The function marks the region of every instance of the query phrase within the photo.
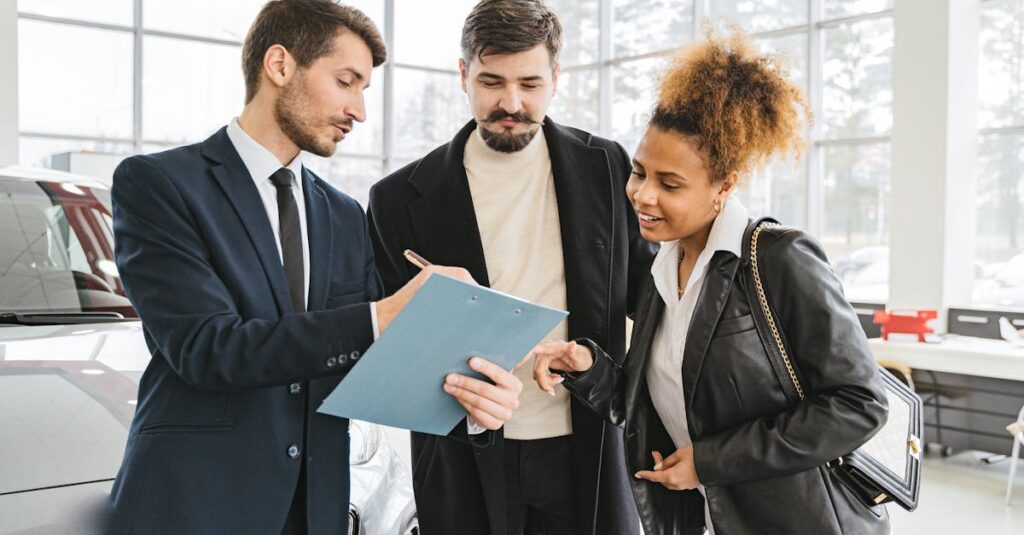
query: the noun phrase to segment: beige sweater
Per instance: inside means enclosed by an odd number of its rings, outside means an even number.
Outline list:
[[[539,132],[527,147],[515,153],[502,153],[489,148],[476,130],[469,138],[465,148],[464,161],[481,238],[491,288],[540,304],[562,310],[567,308],[565,277],[559,217],[550,159],[543,131]],[[551,438],[571,434],[570,402],[569,393],[561,386],[556,387],[556,396],[552,397],[538,388],[532,377],[532,365],[528,363],[515,371],[524,386],[519,408],[505,426],[504,437],[519,440]],[[567,340],[567,323],[563,320],[546,339]]]

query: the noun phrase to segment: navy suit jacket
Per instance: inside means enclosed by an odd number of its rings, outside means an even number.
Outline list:
[[[359,204],[304,169],[303,176],[310,258],[310,279],[307,313],[293,314],[286,279],[269,220],[254,183],[223,128],[203,143],[125,160],[115,172],[112,193],[117,265],[130,299],[140,315],[152,358],[140,381],[137,411],[130,430],[124,460],[112,491],[116,533],[280,533],[290,507],[304,456],[307,467],[308,525],[311,533],[346,533],[349,496],[349,421],[315,413],[315,409],[374,340],[368,302],[383,297],[364,214]]]

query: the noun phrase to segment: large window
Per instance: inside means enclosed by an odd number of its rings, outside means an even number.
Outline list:
[[[98,27],[72,26],[41,20],[23,18],[19,22],[19,72],[20,160],[24,163],[42,163],[41,158],[48,154],[80,145],[84,148],[105,150],[132,149],[133,117],[132,82],[134,73],[131,34]],[[66,53],[73,49],[80,53],[73,56]],[[61,34],[60,40],[52,37]]]
[[[562,68],[573,74],[568,93],[560,89],[551,113],[553,119],[593,129],[634,151],[654,103],[657,78],[675,49],[702,35],[703,25],[693,22],[708,19],[716,29],[738,22],[764,50],[777,53],[793,80],[806,91],[817,121],[801,160],[779,159],[751,178],[739,194],[754,215],[772,215],[785,224],[806,228],[819,237],[842,275],[851,299],[885,301],[888,296],[888,237],[892,91],[891,60],[894,41],[891,0],[713,0],[601,0],[595,10],[577,6],[569,13],[568,2],[555,3],[570,36],[576,32],[589,36],[594,26],[609,28],[605,34],[598,32],[594,55]]]
[[[983,2],[980,30],[979,93],[979,156],[976,213],[975,289],[973,299],[981,305],[1024,306],[1024,0],[988,0]]]
[[[19,159],[22,164],[46,166],[54,153],[84,150],[120,154],[157,151],[203,140],[239,113],[244,105],[244,86],[241,64],[241,42],[264,0],[231,0],[212,2],[197,0],[105,0],[101,3],[66,0],[19,0]],[[383,74],[381,70],[367,93],[367,122],[356,126],[356,133],[339,146],[338,154],[329,160],[306,154],[306,163],[326,179],[364,201],[369,186],[384,174]],[[384,0],[345,0],[363,10],[383,28]]]
[[[422,156],[446,141],[472,117],[461,88],[458,66],[462,23],[476,2],[472,0],[449,0],[441,10],[441,3],[416,0],[392,0],[395,37],[389,41],[390,71],[393,75],[393,111],[389,127],[389,169],[395,169]]]
[[[786,224],[807,228],[821,239],[846,280],[851,296],[885,298],[887,281],[857,284],[859,270],[887,261],[890,133],[892,120],[891,60],[893,43],[892,0],[549,0],[565,27],[559,87],[549,113],[553,120],[615,139],[633,152],[652,109],[657,78],[673,52],[704,32],[698,21],[710,19],[716,27],[728,19],[740,23],[764,50],[779,53],[794,81],[806,90],[817,120],[801,160],[778,160],[750,179],[740,195],[754,214],[771,214]],[[196,10],[168,0],[111,0],[88,10],[71,0],[20,0],[21,161],[39,165],[49,153],[80,149],[121,153],[156,150],[201,140],[241,110],[243,94],[239,45],[262,0],[230,0]],[[367,97],[368,118],[329,160],[308,156],[306,162],[328,180],[364,202],[371,183],[447,141],[471,116],[458,74],[460,27],[476,0],[360,0],[353,3],[369,14],[385,33],[390,62],[376,73]],[[997,46],[1007,61],[1020,61],[1019,45],[1002,26],[1021,24],[1019,18],[999,18]],[[999,143],[1020,145],[1019,133],[992,135]],[[993,0],[1001,9],[1019,12],[1021,1]],[[66,54],[69,44],[87,53],[70,63]],[[1012,126],[998,110],[999,128]],[[59,46],[47,37],[61,31]],[[1018,107],[1020,98],[1006,98]],[[1017,72],[1008,66],[999,73]]]

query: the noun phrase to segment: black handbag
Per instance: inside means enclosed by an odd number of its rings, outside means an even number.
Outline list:
[[[841,458],[829,461],[826,465],[846,487],[866,505],[871,506],[894,502],[910,512],[916,509],[919,498],[922,445],[922,403],[919,396],[885,369],[878,370],[887,392],[889,410],[887,420],[882,429],[863,445]],[[780,378],[789,377],[789,382],[782,380],[783,391],[794,403],[805,399],[805,392],[798,376],[798,372],[789,356],[781,325],[777,324],[760,276],[757,252],[758,237],[762,229],[779,224],[770,218],[764,218],[752,223],[746,232],[748,247],[743,253],[750,268],[747,272],[748,286],[755,292],[747,292],[755,325],[773,367]]]

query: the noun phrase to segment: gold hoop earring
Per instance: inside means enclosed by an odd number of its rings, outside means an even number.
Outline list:
[[[713,208],[716,213],[720,213],[721,211],[721,206],[720,202],[716,200],[715,202],[714,200]]]

